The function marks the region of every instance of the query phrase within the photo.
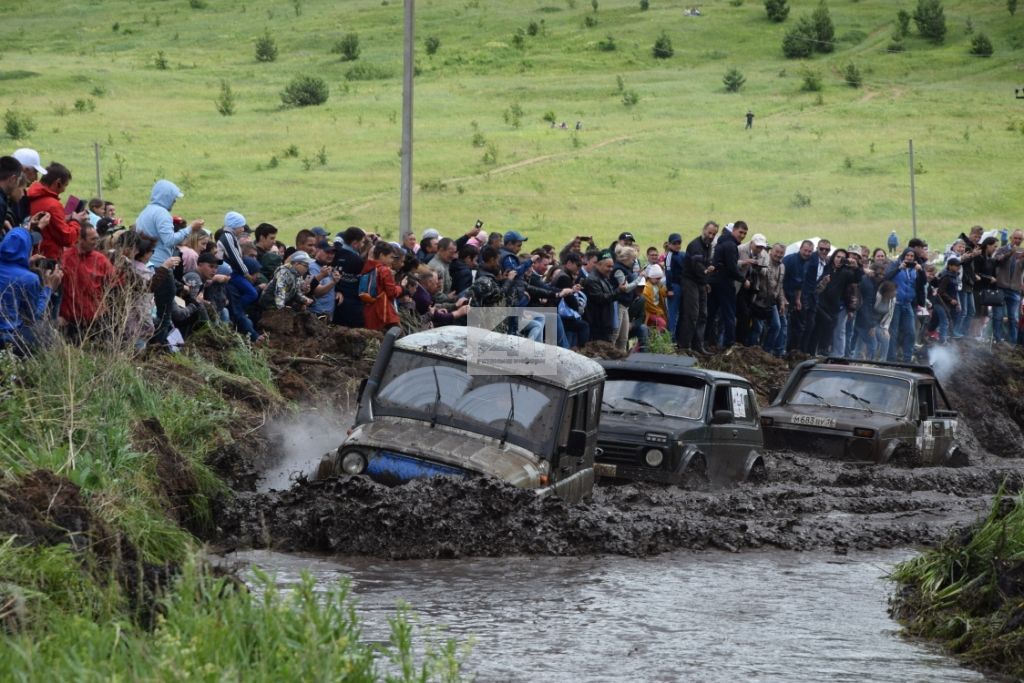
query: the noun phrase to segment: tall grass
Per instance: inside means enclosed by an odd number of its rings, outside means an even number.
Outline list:
[[[257,575],[252,592],[227,578],[214,578],[190,562],[163,600],[154,630],[150,633],[125,620],[96,621],[84,612],[53,618],[43,632],[31,629],[0,639],[0,670],[9,681],[97,680],[170,681],[186,680],[279,682],[284,681],[456,681],[461,679],[460,653],[454,641],[424,643],[417,654],[411,638],[412,628],[408,614],[402,610],[390,619],[391,637],[387,643],[366,643],[346,582],[322,590],[308,574],[288,593],[279,592],[270,576]]]
[[[948,648],[976,666],[999,670],[1017,678],[1024,677],[1024,493],[1010,499],[1004,497],[1002,487],[987,518],[969,533],[952,538],[941,546],[897,566],[891,578],[902,586],[893,603],[893,612],[906,626],[909,633],[939,640]]]

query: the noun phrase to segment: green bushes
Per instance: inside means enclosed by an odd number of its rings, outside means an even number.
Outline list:
[[[854,63],[850,63],[843,69],[842,73],[845,81],[850,87],[859,88],[863,85],[863,77],[858,67]]]
[[[727,92],[738,92],[746,82],[745,78],[739,70],[735,68],[730,68],[723,78],[723,83]]]
[[[329,88],[327,84],[322,78],[311,76],[297,76],[290,82],[280,94],[281,100],[286,106],[293,107],[313,106],[323,104],[329,98]]]
[[[215,101],[217,110],[223,117],[232,116],[235,112],[235,100],[233,92],[230,85],[226,80],[222,80],[220,94]]]
[[[801,16],[796,25],[786,32],[782,45],[783,54],[789,58],[805,58],[811,56],[814,52],[823,53],[829,53],[834,50],[835,38],[835,30],[826,3],[822,0],[812,14]]]
[[[440,39],[435,36],[430,36],[425,39],[424,44],[426,54],[429,56],[436,54],[441,44]]]
[[[355,33],[349,33],[336,42],[331,51],[342,56],[342,61],[353,61],[357,60],[360,54],[359,35]]]
[[[765,0],[764,4],[768,19],[774,22],[780,23],[785,21],[789,14],[790,8],[787,0]]]
[[[665,31],[663,31],[656,40],[652,49],[653,56],[658,59],[666,59],[670,58],[674,55],[674,51],[671,40]]]
[[[385,80],[394,76],[393,72],[387,67],[378,64],[361,62],[350,67],[345,73],[346,80],[355,81]]]
[[[983,33],[979,33],[972,38],[970,53],[982,57],[990,57],[993,53],[993,46],[990,39]]]
[[[917,6],[912,16],[921,37],[939,45],[943,42],[947,30],[942,3],[938,0],[918,0]]]
[[[12,109],[7,109],[4,115],[4,126],[6,134],[11,138],[15,140],[19,140],[25,138],[36,129],[36,125],[34,121],[28,114]]]

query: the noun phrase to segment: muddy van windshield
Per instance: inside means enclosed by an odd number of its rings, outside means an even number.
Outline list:
[[[392,356],[374,401],[375,413],[431,421],[499,438],[507,431],[508,440],[538,453],[545,453],[556,431],[564,396],[559,390],[526,377],[502,375],[468,375],[464,365],[442,361],[403,351],[397,349]]]

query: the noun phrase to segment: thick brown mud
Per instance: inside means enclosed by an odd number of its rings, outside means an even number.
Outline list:
[[[861,550],[937,543],[952,530],[968,525],[987,510],[993,494],[1005,479],[1008,493],[1024,488],[1024,462],[956,468],[907,469],[845,466],[791,453],[771,453],[767,482],[720,490],[702,491],[643,484],[598,487],[589,502],[573,505],[554,498],[538,499],[534,494],[490,479],[418,481],[391,489],[362,477],[343,477],[314,482],[300,481],[288,491],[239,495],[218,514],[222,541],[231,547],[268,547],[285,551],[307,551],[397,559],[519,555],[573,555],[608,554],[647,556],[680,549],[725,549],[731,551],[754,548]]]

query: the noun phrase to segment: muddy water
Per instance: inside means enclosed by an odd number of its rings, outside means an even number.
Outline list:
[[[413,605],[422,625],[441,627],[461,641],[475,642],[466,668],[481,681],[762,681],[982,681],[984,676],[961,667],[929,646],[901,639],[885,608],[890,585],[883,578],[895,562],[913,555],[907,550],[852,554],[759,552],[738,554],[677,552],[648,559],[617,557],[553,558],[549,557],[387,562],[367,558],[331,559],[257,551],[228,555],[226,559],[258,565],[274,573],[284,587],[297,581],[302,570],[311,572],[322,585],[350,576],[369,640],[387,639],[386,619],[400,600]]]

